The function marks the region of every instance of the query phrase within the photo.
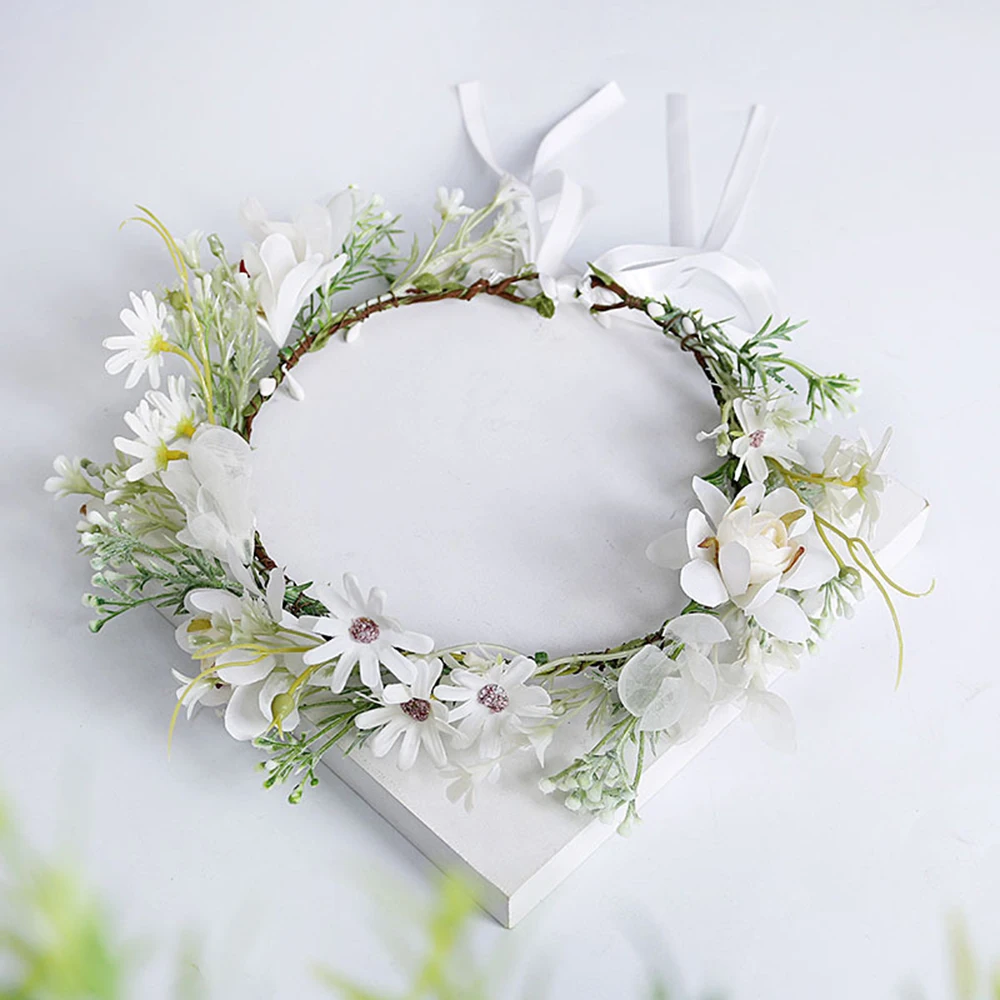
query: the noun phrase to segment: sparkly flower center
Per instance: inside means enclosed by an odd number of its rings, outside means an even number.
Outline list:
[[[752,447],[757,448],[761,447],[765,438],[765,431],[762,429],[757,429],[749,435],[749,442]]]
[[[429,701],[419,698],[413,698],[399,706],[403,712],[418,722],[426,722],[431,713],[431,706]]]
[[[477,695],[477,701],[491,712],[495,714],[503,711],[509,706],[509,697],[504,688],[496,684],[491,683],[484,686],[480,689]]]
[[[365,644],[369,644],[379,639],[380,631],[378,624],[373,620],[367,617],[360,617],[353,620],[350,625],[348,632],[351,639],[358,643]]]

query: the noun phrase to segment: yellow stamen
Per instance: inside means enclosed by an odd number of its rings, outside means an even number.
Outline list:
[[[713,536],[709,536],[700,543],[697,548],[711,550],[711,556],[716,565],[718,565],[719,553],[720,546],[717,537]]]
[[[790,530],[797,521],[806,515],[806,511],[803,507],[799,509],[782,514],[779,519],[784,523],[786,530]]]

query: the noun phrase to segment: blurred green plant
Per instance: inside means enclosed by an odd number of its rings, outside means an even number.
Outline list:
[[[134,995],[126,989],[135,963],[119,937],[103,903],[71,864],[50,861],[27,848],[0,802],[0,1000],[121,1000]],[[407,987],[388,992],[362,984],[327,965],[315,970],[320,981],[342,1000],[495,1000],[510,963],[478,960],[472,939],[478,905],[475,895],[461,878],[445,875],[429,907],[419,916],[397,918],[418,936],[419,948],[406,975]],[[1000,1000],[1000,962],[985,970],[976,958],[965,920],[955,916],[949,926],[949,940],[954,1000]],[[204,980],[198,969],[197,948],[188,942],[174,994],[191,1000],[203,1000]],[[691,995],[660,977],[652,978],[644,1000],[685,1000]],[[535,983],[525,1000],[544,1000]]]
[[[69,865],[49,862],[34,855],[21,841],[5,809],[0,804],[0,859],[4,867],[0,913],[0,994],[1,1000],[123,1000],[128,962],[123,948],[116,938],[104,906]]]
[[[965,919],[957,915],[952,918],[949,930],[949,941],[953,976],[955,1000],[1000,1000],[1000,961],[993,964],[992,972],[981,971],[975,956]]]
[[[412,984],[401,993],[375,992],[329,968],[322,967],[317,970],[318,977],[345,1000],[490,1000],[489,973],[476,968],[468,943],[473,916],[477,909],[476,897],[459,877],[447,876],[441,880],[440,888],[426,919],[426,942],[424,951],[412,973]]]

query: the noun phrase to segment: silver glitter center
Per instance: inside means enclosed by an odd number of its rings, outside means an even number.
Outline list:
[[[431,711],[431,707],[430,702],[424,699],[414,698],[400,705],[403,712],[418,722],[424,722],[429,718]]]
[[[349,636],[354,641],[363,644],[369,644],[379,639],[380,631],[378,624],[368,617],[360,617],[353,620],[349,627]]]
[[[477,701],[488,709],[490,712],[495,714],[503,711],[509,706],[509,697],[504,688],[496,684],[491,683],[484,686],[480,689],[477,695]]]

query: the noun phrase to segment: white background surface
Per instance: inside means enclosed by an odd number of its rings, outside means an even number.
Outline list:
[[[700,202],[707,213],[747,104],[757,99],[778,111],[779,125],[738,245],[767,265],[791,314],[811,318],[798,352],[817,367],[843,368],[864,378],[864,426],[897,425],[893,469],[935,503],[928,539],[906,568],[909,579],[939,578],[933,598],[901,609],[910,653],[902,690],[892,692],[892,637],[882,610],[872,602],[782,689],[798,717],[800,750],[790,759],[767,750],[743,726],[730,730],[651,804],[632,839],[610,844],[512,935],[482,920],[476,936],[529,957],[552,956],[552,997],[621,997],[666,945],[690,986],[722,986],[737,1000],[898,996],[903,984],[921,982],[931,996],[946,996],[945,916],[962,909],[984,954],[1000,950],[1000,805],[993,611],[997,325],[995,305],[1000,159],[995,109],[1000,18],[987,4],[800,5],[575,3],[571,10],[514,0],[503,5],[227,3],[4,5],[0,35],[0,178],[3,182],[3,537],[4,695],[0,702],[0,782],[36,843],[74,844],[132,932],[157,944],[141,996],[166,995],[172,945],[184,929],[198,930],[221,996],[319,997],[308,968],[318,958],[384,982],[394,970],[385,946],[392,920],[369,913],[372,883],[391,896],[424,894],[430,867],[354,795],[330,780],[297,810],[260,790],[248,757],[206,716],[182,731],[170,763],[163,748],[177,649],[154,614],[136,614],[92,638],[77,596],[87,585],[87,564],[72,554],[72,512],[39,493],[53,453],[103,455],[129,398],[102,370],[101,338],[114,330],[127,292],[169,279],[163,255],[141,229],[116,230],[134,200],[150,205],[177,230],[214,229],[237,246],[236,203],[251,192],[281,212],[353,180],[380,192],[416,226],[439,183],[461,184],[478,200],[490,186],[460,131],[452,83],[481,77],[498,154],[517,168],[552,120],[611,77],[623,86],[629,105],[565,159],[603,198],[577,250],[578,262],[614,243],[666,237],[663,94],[684,89],[696,99],[695,148],[708,151]],[[518,579],[477,580],[476,600],[505,604]],[[583,559],[604,541],[599,531],[579,539]],[[419,584],[435,614],[433,566]],[[442,357],[461,381],[462,352]],[[575,452],[600,477],[602,456]],[[406,524],[404,495],[393,515]]]

